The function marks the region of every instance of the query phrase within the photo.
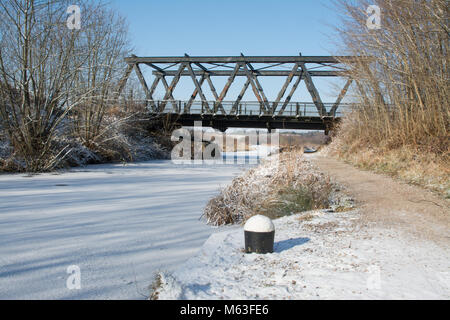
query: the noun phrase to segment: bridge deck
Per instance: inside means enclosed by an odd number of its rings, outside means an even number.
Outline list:
[[[274,129],[292,129],[319,130],[328,131],[333,124],[334,123],[340,120],[337,118],[303,117],[292,117],[286,116],[280,117],[251,115],[242,115],[238,116],[232,115],[193,114],[179,114],[171,113],[171,119],[182,126],[193,126],[200,121],[203,127],[211,127],[223,131],[229,128],[251,128]]]
[[[241,128],[291,129],[323,130],[327,131],[340,119],[342,112],[351,105],[342,106],[339,112],[335,110],[327,116],[321,116],[313,103],[301,102],[292,102],[285,106],[283,112],[277,112],[277,106],[272,103],[269,104],[274,110],[267,110],[258,102],[242,102],[238,104],[234,102],[223,102],[219,104],[214,102],[188,101],[152,101],[156,107],[157,112],[152,112],[152,116],[164,118],[167,117],[183,126],[194,126],[195,122],[201,122],[204,127],[212,127],[223,131],[230,127]],[[324,104],[327,111],[333,109],[333,104]]]

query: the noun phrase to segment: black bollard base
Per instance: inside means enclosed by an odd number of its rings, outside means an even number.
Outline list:
[[[274,243],[274,239],[275,231],[267,232],[262,232],[244,231],[245,235],[245,253],[256,253],[260,254],[273,253]]]

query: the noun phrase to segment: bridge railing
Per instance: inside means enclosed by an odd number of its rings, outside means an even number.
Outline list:
[[[286,104],[271,102],[264,103],[249,101],[244,101],[237,103],[234,101],[225,101],[218,103],[215,101],[191,101],[169,100],[165,101],[161,100],[144,100],[143,102],[156,113],[192,114],[215,115],[240,116],[266,116],[289,117],[319,117],[321,116],[315,104],[311,102],[291,102]],[[335,103],[322,103],[328,113],[324,116],[335,117],[341,117],[344,112],[352,107],[352,104],[341,103],[338,108],[333,108]]]

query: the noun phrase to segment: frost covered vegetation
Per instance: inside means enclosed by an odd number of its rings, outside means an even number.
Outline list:
[[[144,161],[152,159],[166,159],[170,157],[171,142],[169,137],[158,132],[152,119],[144,112],[122,113],[118,115],[107,115],[102,122],[103,132],[87,146],[77,135],[70,131],[71,124],[61,125],[61,133],[53,137],[46,159],[35,169],[29,167],[25,158],[11,146],[7,135],[0,136],[0,172],[21,172],[25,171],[34,172],[40,172],[67,167],[76,167],[91,164],[118,162]]]
[[[449,11],[448,0],[417,1],[405,0],[351,1],[337,0],[338,6],[343,12],[343,23],[339,31],[344,49],[344,54],[373,57],[371,63],[361,63],[351,70],[351,77],[357,80],[353,93],[355,99],[362,106],[344,118],[330,151],[334,154],[359,166],[376,170],[431,189],[450,197],[450,148],[449,129],[450,125],[449,72],[449,27],[448,23]],[[367,17],[364,9],[373,4],[378,5],[381,9],[381,30],[370,30],[366,27]]]
[[[82,13],[80,29],[68,29],[67,9],[72,3],[67,0],[49,1],[19,0],[0,1],[0,171],[20,171],[41,172],[64,166],[113,161],[128,161],[137,157],[144,158],[168,154],[158,143],[145,121],[148,117],[143,106],[134,105],[125,112],[121,108],[141,97],[142,93],[128,87],[125,91],[131,92],[124,102],[117,99],[117,88],[124,71],[123,58],[130,53],[126,21],[102,1],[77,1]]]
[[[279,158],[275,157],[270,158],[257,167],[250,170],[233,180],[231,184],[222,190],[219,195],[209,201],[204,211],[203,216],[209,224],[217,226],[222,225],[243,223],[251,217],[257,214],[262,214],[274,218],[310,210],[328,208],[335,204],[335,191],[337,187],[322,173],[316,170],[313,166],[303,155],[303,149],[279,154]]]

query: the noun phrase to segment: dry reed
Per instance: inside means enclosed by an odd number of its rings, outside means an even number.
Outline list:
[[[329,206],[328,200],[332,189],[332,184],[326,176],[314,169],[310,162],[305,159],[302,150],[279,154],[279,158],[266,161],[259,166],[234,179],[230,185],[221,191],[219,195],[209,201],[203,215],[208,224],[215,225],[237,224],[243,223],[255,214],[262,214],[271,216],[271,211],[281,204],[283,205],[283,194],[292,194],[301,195],[301,202],[304,198],[308,204],[307,210],[324,208]],[[293,210],[301,210],[294,202]],[[287,214],[298,213],[296,212],[287,212]]]
[[[448,192],[449,182],[450,145],[449,130],[450,121],[448,64],[449,35],[448,18],[449,8],[447,0],[412,1],[408,0],[398,0],[358,1],[339,0],[335,2],[344,14],[343,25],[338,29],[346,55],[372,56],[371,63],[363,59],[351,69],[350,76],[356,80],[353,92],[355,100],[359,105],[343,120],[332,147],[334,153],[355,163],[363,164],[423,185],[434,185],[433,189]],[[381,8],[381,30],[368,30],[366,9],[374,3]]]

